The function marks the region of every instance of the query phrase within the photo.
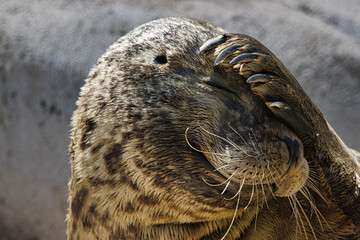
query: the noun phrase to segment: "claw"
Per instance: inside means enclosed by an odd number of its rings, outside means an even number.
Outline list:
[[[245,81],[248,83],[266,83],[270,81],[271,79],[271,77],[269,75],[265,74],[256,74],[250,77]],[[241,56],[240,54],[239,56]]]
[[[216,58],[214,62],[214,66],[216,66],[230,53],[239,48],[237,47],[239,46],[234,45],[236,46],[230,46],[221,51],[217,57]]]
[[[270,108],[275,109],[273,108],[278,109],[283,109],[288,110],[291,108],[288,105],[282,102],[266,102],[266,105]]]
[[[230,39],[230,36],[228,36],[224,34],[224,35],[219,36],[211,39],[207,41],[200,47],[199,52],[200,54],[204,54],[207,51],[218,45],[219,45],[225,42],[229,39]]]
[[[246,60],[250,61],[248,60],[257,59],[258,57],[258,55],[250,53],[245,53],[241,54],[237,56],[229,62],[234,65],[240,61]]]

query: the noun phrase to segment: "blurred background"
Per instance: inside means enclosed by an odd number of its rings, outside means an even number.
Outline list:
[[[89,71],[110,44],[136,26],[154,19],[170,16],[182,16],[204,20],[219,26],[231,32],[245,33],[254,37],[264,44],[279,57],[299,81],[306,91],[323,112],[330,123],[348,146],[360,150],[360,144],[360,0],[329,0],[325,1],[305,0],[229,0],[225,1],[207,0],[200,1],[130,0],[115,1],[105,0],[0,0],[0,239],[29,239],[33,240],[48,239],[65,239],[66,224],[65,219],[67,204],[67,183],[70,173],[70,166],[68,162],[69,124],[80,89]]]

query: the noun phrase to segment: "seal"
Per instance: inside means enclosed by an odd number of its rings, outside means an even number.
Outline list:
[[[72,121],[70,154],[71,170],[67,235],[69,239],[353,239],[360,238],[359,164],[356,160],[357,153],[347,148],[327,123],[324,117],[283,64],[263,45],[247,35],[230,34],[219,28],[204,22],[182,18],[168,18],[153,21],[134,29],[111,46],[91,71],[82,89]]]

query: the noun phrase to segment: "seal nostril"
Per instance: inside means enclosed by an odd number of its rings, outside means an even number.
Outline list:
[[[298,141],[295,139],[293,140],[287,136],[286,136],[281,140],[284,142],[285,142],[288,148],[289,152],[289,159],[291,163],[295,163],[297,161],[299,153],[300,153],[300,147]]]

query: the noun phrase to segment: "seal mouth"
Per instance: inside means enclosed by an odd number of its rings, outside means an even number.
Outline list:
[[[277,196],[291,196],[300,190],[304,185],[308,177],[308,167],[307,162],[303,156],[303,149],[302,142],[292,133],[286,134],[282,129],[269,139],[264,140],[257,139],[253,131],[254,140],[249,134],[249,140],[251,143],[245,141],[241,136],[247,134],[241,134],[233,128],[227,132],[226,139],[216,134],[211,135],[230,144],[230,146],[222,150],[206,150],[202,154],[213,169],[213,171],[226,178],[223,184],[230,185],[231,181],[244,186],[251,186],[268,184],[270,192]],[[224,187],[227,189],[233,188]]]

